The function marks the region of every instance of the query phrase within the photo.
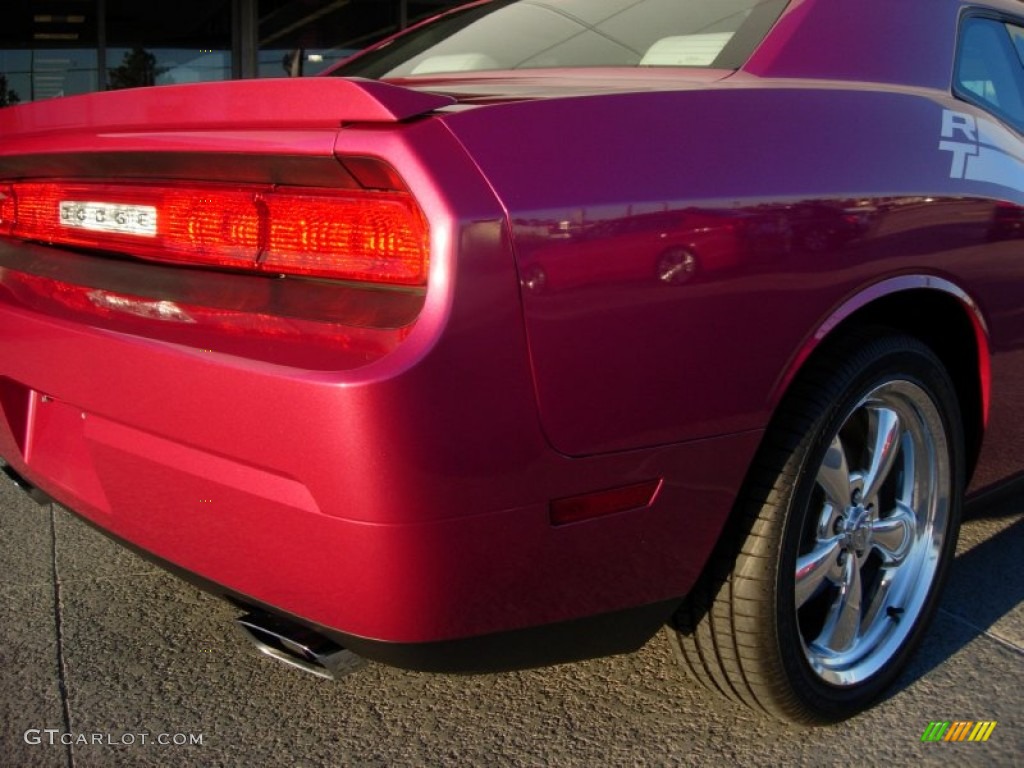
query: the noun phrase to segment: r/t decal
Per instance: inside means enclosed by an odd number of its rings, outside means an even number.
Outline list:
[[[945,140],[940,141],[939,149],[953,153],[950,174],[951,178],[964,179],[968,156],[978,156],[977,122],[972,115],[947,110],[943,110],[941,137]]]
[[[1019,137],[996,121],[953,110],[944,109],[942,114],[939,150],[950,153],[950,166],[949,175],[951,179],[986,182],[1014,190],[1024,195],[1024,145]]]

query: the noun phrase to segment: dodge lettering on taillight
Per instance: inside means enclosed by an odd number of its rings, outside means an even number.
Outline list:
[[[59,206],[60,225],[64,226],[98,231],[152,237],[157,235],[157,212],[154,206],[116,204],[100,202],[60,201]]]

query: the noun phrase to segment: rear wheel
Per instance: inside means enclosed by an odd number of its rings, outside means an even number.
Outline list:
[[[929,623],[954,549],[962,495],[963,443],[959,408],[949,376],[931,350],[911,337],[893,335],[851,338],[813,361],[791,390],[768,431],[737,508],[735,516],[703,578],[678,617],[673,635],[685,665],[697,679],[729,697],[781,719],[802,722],[831,722],[853,715],[874,700],[897,674]]]

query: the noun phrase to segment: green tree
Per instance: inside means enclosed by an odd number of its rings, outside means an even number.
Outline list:
[[[0,107],[10,106],[20,102],[20,98],[16,91],[9,89],[6,75],[0,74]]]
[[[156,56],[139,46],[125,53],[121,64],[110,70],[108,88],[112,90],[136,87],[154,86],[157,77],[166,72],[168,68],[156,66]]]

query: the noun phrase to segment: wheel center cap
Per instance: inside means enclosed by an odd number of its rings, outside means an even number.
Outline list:
[[[849,509],[844,528],[844,533],[848,547],[854,550],[859,554],[863,554],[868,549],[871,538],[871,515],[861,504]]]

